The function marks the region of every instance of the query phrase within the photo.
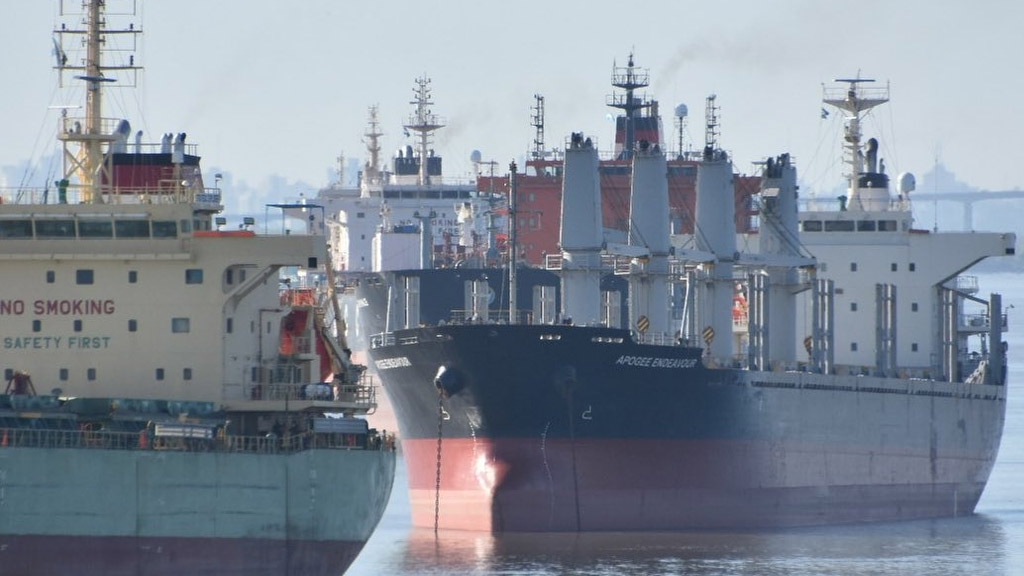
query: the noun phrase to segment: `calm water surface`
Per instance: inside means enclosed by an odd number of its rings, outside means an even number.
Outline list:
[[[1008,335],[1010,359],[1010,392],[1005,430],[998,460],[976,515],[966,518],[791,530],[699,533],[510,534],[497,536],[449,531],[436,538],[432,530],[411,528],[405,470],[400,466],[391,501],[380,526],[346,575],[442,575],[473,574],[539,576],[544,575],[762,575],[766,576],[853,575],[1024,575],[1024,395],[1024,275],[994,274],[981,277],[983,290],[1003,293],[1004,306],[1012,306]]]

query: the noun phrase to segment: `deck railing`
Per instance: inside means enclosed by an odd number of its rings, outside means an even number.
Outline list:
[[[385,433],[353,434],[308,432],[279,437],[272,435],[258,436],[221,435],[208,438],[189,438],[174,436],[154,436],[152,431],[143,430],[139,432],[88,431],[24,428],[0,428],[0,450],[8,448],[95,449],[137,451],[142,450],[188,452],[276,453],[293,453],[313,449],[380,450],[394,450],[395,436]]]

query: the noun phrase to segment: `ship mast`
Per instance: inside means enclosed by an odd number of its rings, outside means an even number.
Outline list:
[[[66,24],[54,31],[59,40],[57,47],[57,71],[79,71],[81,73],[73,78],[86,81],[86,102],[84,124],[82,118],[68,118],[65,110],[58,138],[64,143],[64,182],[69,184],[71,177],[77,175],[83,202],[103,203],[103,185],[111,181],[111,156],[105,153],[118,137],[114,131],[116,120],[102,118],[103,84],[117,81],[103,74],[108,71],[135,71],[141,68],[134,65],[134,55],[129,56],[129,64],[113,66],[103,64],[102,55],[109,36],[122,34],[133,35],[141,33],[132,23],[128,29],[106,29],[108,21],[104,14],[107,2],[103,0],[87,0],[84,6],[83,29],[68,28]],[[81,64],[69,63],[64,47],[66,35],[84,36],[85,58]],[[73,154],[69,144],[77,147]]]
[[[531,117],[531,124],[535,129],[535,137],[533,142],[534,148],[532,152],[533,159],[541,161],[544,157],[544,97],[540,94],[534,94],[535,103]]]
[[[607,97],[607,106],[622,109],[625,115],[625,141],[619,158],[625,160],[631,159],[633,155],[635,139],[635,124],[636,112],[641,109],[650,107],[652,103],[644,96],[634,97],[634,91],[649,86],[649,72],[645,69],[639,69],[634,66],[633,54],[630,53],[627,67],[613,67],[612,78],[611,82],[614,87],[625,90],[625,95],[612,94]]]
[[[889,95],[887,87],[870,89],[860,88],[858,84],[875,82],[875,79],[857,78],[841,78],[834,81],[848,84],[848,88],[838,87],[824,87],[823,102],[845,112],[844,143],[844,161],[848,168],[847,178],[851,206],[859,201],[859,176],[864,171],[864,159],[861,143],[861,120],[864,113],[873,108],[888,101]]]
[[[428,156],[431,133],[436,130],[445,126],[444,120],[431,112],[430,107],[433,103],[430,97],[430,79],[425,77],[415,79],[417,86],[414,90],[415,100],[409,103],[416,105],[416,112],[403,127],[418,133],[419,143],[419,185],[429,185]]]
[[[378,105],[369,106],[369,116],[367,130],[364,134],[367,151],[369,156],[369,160],[366,169],[366,177],[368,181],[375,182],[380,179],[380,152],[381,150],[380,139],[383,134],[380,129],[378,117]]]
[[[508,247],[509,261],[509,321],[511,325],[517,323],[517,254],[518,250],[517,229],[517,168],[516,161],[511,161],[509,168],[510,187],[509,198],[509,243]]]

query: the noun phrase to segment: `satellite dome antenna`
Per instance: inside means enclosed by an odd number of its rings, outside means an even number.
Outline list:
[[[685,103],[680,103],[675,107],[674,112],[678,134],[678,158],[683,158],[686,154],[684,150],[684,134],[686,126],[686,119],[688,115],[688,108]]]

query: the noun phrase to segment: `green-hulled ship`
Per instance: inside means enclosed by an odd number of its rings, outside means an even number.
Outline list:
[[[64,113],[57,131],[64,150],[64,171],[54,190],[3,190],[0,199],[0,436],[0,575],[271,574],[340,574],[356,556],[381,517],[391,491],[395,462],[392,439],[369,428],[362,416],[375,408],[375,394],[360,366],[351,364],[342,326],[330,321],[332,295],[279,279],[281,269],[316,269],[326,263],[326,243],[316,230],[275,236],[255,233],[251,221],[225,231],[220,189],[205,187],[196,149],[181,132],[149,145],[125,120],[102,117],[102,93],[107,84],[137,70],[133,56],[112,64],[102,60],[110,39],[138,34],[136,26],[114,27],[121,17],[99,0],[90,0],[55,31],[58,72],[84,84],[87,99],[81,119]]]

